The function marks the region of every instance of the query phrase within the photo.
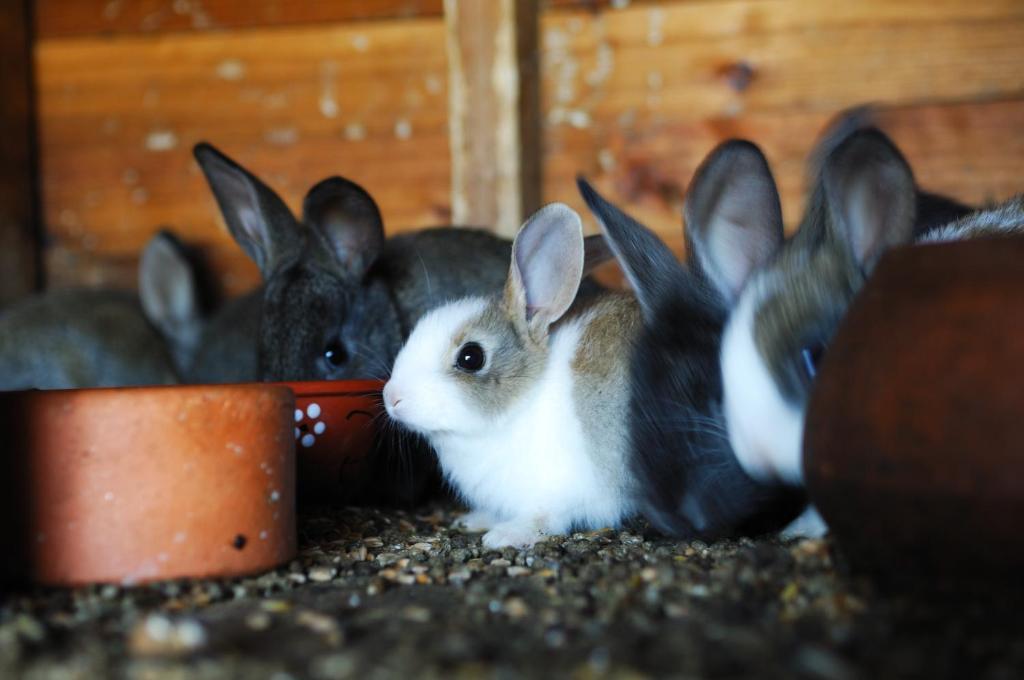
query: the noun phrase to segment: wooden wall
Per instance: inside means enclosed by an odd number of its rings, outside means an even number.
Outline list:
[[[441,223],[451,216],[446,40],[441,0],[376,0],[369,2],[308,2],[304,0],[36,0],[37,73],[46,274],[51,285],[133,283],[136,253],[148,237],[163,224],[207,248],[227,290],[238,293],[255,283],[258,274],[226,234],[189,150],[196,141],[208,139],[261,176],[296,207],[310,184],[330,174],[343,174],[363,184],[379,202],[390,231]],[[681,0],[666,2],[558,0],[544,4],[540,22],[543,200],[563,200],[583,210],[572,180],[580,171],[676,245],[681,246],[680,203],[687,182],[699,161],[718,141],[733,136],[751,137],[766,150],[782,189],[786,217],[795,221],[802,201],[803,162],[821,125],[838,110],[867,101],[883,106],[883,122],[910,159],[923,186],[973,201],[1000,199],[1024,189],[1024,7],[1020,0],[866,0],[838,3],[809,0]]]
[[[31,39],[30,0],[7,0],[0,8],[0,65],[0,195],[0,306],[34,291],[38,278],[37,243],[37,198],[33,178],[35,174],[34,116],[32,106]]]

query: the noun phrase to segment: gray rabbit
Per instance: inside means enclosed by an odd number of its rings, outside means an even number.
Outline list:
[[[211,313],[204,311],[210,298],[203,281],[204,273],[196,254],[169,231],[161,231],[143,255],[140,265],[140,297],[145,314],[163,335],[173,356],[178,374],[184,383],[221,383],[254,381],[258,379],[256,343],[262,299],[255,291],[230,300]]]
[[[257,347],[259,376],[264,380],[327,379],[386,377],[403,341],[424,311],[452,299],[500,290],[508,269],[510,242],[482,230],[442,227],[385,238],[380,211],[367,192],[351,181],[336,176],[319,182],[305,196],[302,219],[297,219],[275,192],[248,171],[205,142],[195,147],[195,155],[215,196],[231,234],[259,267],[265,284],[255,294],[261,302]]]
[[[79,289],[46,292],[22,300],[0,313],[0,389],[56,389],[158,384],[172,384],[178,379],[172,352],[144,313],[138,296],[129,291]],[[162,258],[167,243],[157,236],[145,248],[140,269],[140,287],[144,287],[146,263]]]

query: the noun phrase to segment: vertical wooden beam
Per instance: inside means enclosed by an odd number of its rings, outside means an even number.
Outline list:
[[[538,0],[444,0],[449,67],[449,120],[452,169],[452,223],[482,225],[508,237],[514,235],[524,217],[539,207],[541,196],[541,143],[537,36],[538,32]]]
[[[0,4],[0,84],[0,306],[35,290],[38,276],[36,226],[36,176],[32,86],[31,29],[29,0],[7,0]]]

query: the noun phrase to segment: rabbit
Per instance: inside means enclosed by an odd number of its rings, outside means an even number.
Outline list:
[[[633,341],[640,328],[639,310],[633,297],[612,291],[575,300],[584,272],[584,243],[580,217],[564,204],[544,206],[523,224],[513,243],[507,279],[502,293],[467,297],[432,310],[421,318],[397,357],[383,394],[387,415],[402,426],[426,437],[436,451],[445,478],[472,510],[463,522],[469,530],[486,530],[482,540],[485,547],[527,547],[549,535],[579,528],[614,526],[634,513],[635,485],[625,462],[628,448],[628,359]]]
[[[228,301],[211,314],[206,314],[204,308],[209,299],[195,252],[186,247],[171,231],[163,230],[154,237],[153,245],[145,251],[140,263],[140,299],[146,315],[164,336],[172,352],[178,374],[184,383],[223,383],[258,381],[256,341],[259,325],[261,298],[252,292]]]
[[[480,229],[440,227],[384,238],[382,219],[376,203],[363,188],[338,176],[318,182],[305,196],[302,222],[296,219],[282,201],[267,185],[209,144],[201,143],[193,151],[221,210],[231,235],[260,268],[264,284],[241,301],[241,324],[257,319],[256,348],[258,378],[264,380],[386,378],[400,347],[422,313],[452,299],[498,291],[504,283],[512,242]],[[430,456],[420,443],[385,432],[372,459],[377,467],[367,488],[386,489],[385,501],[410,506],[431,488]],[[587,266],[595,267],[611,256],[599,237],[586,239]],[[598,286],[589,282],[586,292],[595,293]]]
[[[264,285],[254,295],[262,301],[257,344],[258,374],[264,380],[292,380],[385,377],[405,337],[423,312],[453,298],[499,290],[504,280],[510,242],[480,229],[436,228],[385,238],[380,211],[371,196],[356,183],[334,176],[315,185],[305,196],[302,221],[296,219],[281,199],[262,181],[207,143],[196,145],[194,154],[215,196],[232,236],[260,268]]]
[[[915,241],[939,238],[947,230],[936,223],[970,213],[971,209],[950,199],[918,190],[910,167],[891,140],[875,126],[838,126],[826,137],[818,164],[819,174],[804,219],[794,237],[779,246],[768,264],[749,275],[724,331],[721,354],[725,414],[732,447],[741,465],[755,480],[802,486],[802,439],[805,411],[817,368],[844,313],[884,252],[890,248]],[[826,526],[812,514],[802,517],[800,533],[822,533]]]
[[[730,447],[721,410],[722,390],[719,363],[720,341],[728,310],[746,273],[764,263],[783,238],[781,220],[762,220],[763,214],[780,216],[778,195],[762,155],[752,144],[736,141],[721,145],[698,170],[689,188],[685,205],[687,262],[685,267],[656,235],[604,199],[583,178],[577,179],[580,191],[637,295],[644,322],[631,358],[630,437],[629,468],[639,484],[639,511],[661,533],[680,538],[710,540],[742,534],[758,534],[785,527],[806,504],[800,489],[773,483],[759,484],[743,471]],[[752,163],[759,172],[752,175],[761,181],[744,183],[737,192],[718,192],[732,174],[746,172]]]
[[[173,353],[145,315],[138,296],[131,291],[79,289],[44,292],[19,301],[0,314],[0,389],[56,389],[175,384],[178,379]],[[147,244],[142,259],[152,259],[166,245],[158,236]]]

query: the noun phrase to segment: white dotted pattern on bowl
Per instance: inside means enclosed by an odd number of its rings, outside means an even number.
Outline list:
[[[295,410],[294,418],[297,425],[306,419],[313,421],[311,431],[306,431],[303,434],[303,428],[296,426],[294,430],[295,439],[305,448],[309,448],[314,445],[317,437],[323,435],[327,428],[326,424],[318,419],[322,412],[320,405],[314,402],[308,405],[304,411],[300,409]]]

